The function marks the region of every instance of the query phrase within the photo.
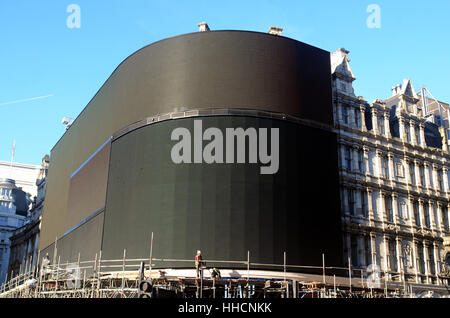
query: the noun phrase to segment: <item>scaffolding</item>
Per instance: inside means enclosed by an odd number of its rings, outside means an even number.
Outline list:
[[[411,297],[410,292],[405,284],[388,282],[382,279],[378,286],[373,287],[366,271],[362,269],[323,266],[308,266],[290,265],[286,263],[286,252],[284,256],[284,264],[266,264],[250,262],[249,252],[247,260],[204,260],[205,264],[212,264],[220,269],[221,278],[214,278],[208,272],[204,273],[207,267],[203,267],[201,277],[197,279],[192,260],[151,258],[141,259],[127,259],[125,249],[122,259],[102,259],[100,251],[93,260],[62,263],[58,262],[39,268],[38,264],[32,269],[8,280],[0,289],[0,298],[127,298],[148,297],[147,293],[142,296],[139,286],[142,281],[152,282],[152,298],[368,298],[391,297]],[[163,264],[168,262],[181,264],[176,268],[170,268]],[[216,266],[222,263],[228,267]]]
[[[287,253],[283,252],[283,264],[252,263],[249,250],[246,260],[203,260],[199,278],[193,266],[194,260],[153,258],[153,232],[150,247],[150,256],[146,258],[127,258],[127,252],[125,248],[121,259],[104,259],[100,250],[92,260],[82,261],[79,253],[76,262],[62,263],[57,255],[56,242],[53,262],[37,259],[35,266],[25,265],[23,271],[6,281],[0,288],[0,298],[175,298],[365,298],[414,297],[413,287],[398,275],[399,281],[394,281],[394,276],[384,272],[375,272],[353,267],[349,258],[347,267],[334,267],[325,265],[325,254],[322,254],[322,266],[291,265],[287,263]],[[449,277],[441,277],[441,288],[448,292]],[[210,269],[218,268],[220,273],[217,277],[208,272],[207,264]],[[179,264],[172,269],[173,264]]]

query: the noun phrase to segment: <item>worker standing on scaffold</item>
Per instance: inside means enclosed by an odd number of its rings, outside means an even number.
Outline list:
[[[198,278],[200,278],[200,274],[202,263],[202,259],[201,252],[202,251],[198,250],[196,255],[195,258],[196,276]]]

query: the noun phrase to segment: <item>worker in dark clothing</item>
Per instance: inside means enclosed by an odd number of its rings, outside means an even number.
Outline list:
[[[216,268],[212,268],[211,270],[210,268],[211,277],[214,279],[221,279],[221,277],[220,270],[219,270]]]
[[[197,254],[195,257],[196,276],[198,278],[200,277],[200,273],[202,264],[203,263],[202,261],[201,250],[200,252],[198,249]]]

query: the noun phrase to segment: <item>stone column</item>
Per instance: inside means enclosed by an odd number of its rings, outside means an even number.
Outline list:
[[[373,134],[378,135],[378,126],[377,109],[373,108],[371,108],[372,120],[372,130]]]
[[[437,230],[437,225],[435,221],[434,204],[434,202],[430,200],[428,201],[429,205],[429,213],[431,229],[433,230]]]
[[[439,168],[436,164],[432,164],[432,170],[431,174],[433,182],[433,189],[437,191],[441,189],[439,187],[438,174],[438,168]]]
[[[412,145],[416,145],[418,144],[415,132],[415,122],[412,120],[410,120],[410,129],[411,143]]]
[[[403,161],[404,163],[403,169],[404,177],[405,180],[407,184],[412,184],[411,175],[410,177],[409,168],[410,160],[405,156]]]
[[[359,171],[358,162],[358,148],[357,146],[353,146],[352,149],[352,160],[353,170],[354,172]]]
[[[444,223],[442,217],[442,203],[440,202],[436,202],[436,209],[438,225],[437,226],[437,230],[443,232],[445,231],[445,228]]]
[[[425,125],[423,124],[425,123],[421,123],[419,124],[420,132],[420,138],[421,146],[425,148],[426,146],[424,130]]]
[[[433,252],[435,263],[435,270],[436,276],[438,276],[441,270],[441,262],[439,254],[439,248],[435,240],[432,244],[433,246]],[[440,285],[441,283],[438,277],[437,279],[437,284]]]
[[[400,224],[400,220],[398,210],[398,195],[394,193],[392,193],[392,203],[393,219],[395,224]]]
[[[408,199],[408,211],[409,223],[412,229],[414,226],[414,221],[413,223],[414,215],[414,199],[411,195]]]
[[[370,238],[371,248],[372,264],[377,264],[376,259],[376,236],[372,231],[370,234]]]
[[[373,193],[372,189],[367,188],[367,202],[369,218],[371,220],[375,219],[374,218],[374,213],[373,208],[372,193]]]
[[[420,162],[416,159],[414,159],[415,170],[416,180],[416,186],[421,185],[420,168]]]
[[[389,262],[390,251],[389,250],[389,246],[388,241],[389,243],[388,237],[385,233],[383,236],[384,254],[384,261],[385,273],[389,273],[391,270]],[[389,275],[385,276],[388,277],[389,277]]]
[[[403,256],[401,246],[401,238],[397,236],[396,237],[395,239],[396,241],[397,262],[397,265],[398,271],[400,274],[400,281],[404,281],[405,279],[404,275],[403,260]]]
[[[391,181],[395,180],[394,162],[394,155],[392,153],[388,153],[388,157],[389,173],[389,178]]]
[[[444,192],[449,192],[448,175],[448,169],[444,166],[442,170],[443,172],[443,178]]]
[[[380,218],[383,222],[389,222],[387,212],[385,205],[385,198],[387,194],[383,191],[381,190],[379,191],[378,204],[379,208],[378,210]]]
[[[382,151],[378,150],[376,150],[376,174],[378,178],[379,178],[383,177],[382,164],[382,158],[383,154]]]
[[[413,238],[412,244],[413,246],[413,258],[414,272],[416,279],[416,283],[419,283],[419,278],[418,274],[419,270],[418,265],[419,264],[418,253],[417,239]]]
[[[424,185],[424,187],[428,188],[426,189],[431,188],[429,169],[429,164],[426,162],[424,162],[424,169],[425,181],[426,185]]]
[[[425,228],[425,211],[424,206],[425,202],[421,199],[418,200],[419,206],[419,214],[421,227],[422,229]]]
[[[391,137],[392,139],[391,130],[390,132],[389,117],[389,113],[384,113],[384,118],[385,132],[385,136],[390,139]]]
[[[361,105],[360,105],[360,113],[361,117],[360,115],[361,121],[361,130],[365,132],[367,131],[367,129],[365,119],[365,106]]]
[[[399,125],[399,132],[400,138],[403,142],[407,142],[406,138],[405,129],[405,121],[404,117],[400,116],[398,117]]]
[[[370,164],[369,159],[370,161],[369,154],[369,148],[365,146],[363,148],[364,156],[364,160],[365,172],[366,174],[370,174]]]
[[[428,255],[428,241],[423,240],[423,251],[424,259],[426,282],[429,283],[431,273],[430,268],[430,261]]]

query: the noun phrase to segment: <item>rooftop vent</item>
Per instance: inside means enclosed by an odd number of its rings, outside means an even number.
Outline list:
[[[202,22],[198,24],[199,30],[199,32],[203,32],[210,31],[210,29],[207,23],[206,22]]]
[[[62,124],[65,125],[66,130],[68,130],[72,124],[74,120],[72,118],[68,117],[63,117],[61,121]]]
[[[279,27],[275,26],[274,26],[270,27],[270,28],[268,32],[269,34],[278,35],[280,36],[282,33],[283,29]]]

